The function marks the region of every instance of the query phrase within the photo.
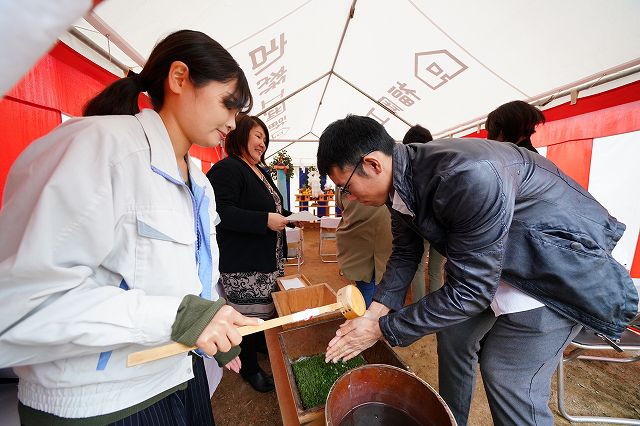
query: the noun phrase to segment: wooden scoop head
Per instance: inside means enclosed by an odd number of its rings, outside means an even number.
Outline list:
[[[361,293],[355,285],[348,285],[338,290],[337,295],[337,302],[342,304],[341,312],[344,317],[348,319],[354,319],[363,316],[366,310],[366,303]]]

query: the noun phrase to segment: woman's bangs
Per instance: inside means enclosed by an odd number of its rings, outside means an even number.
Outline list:
[[[229,96],[224,100],[224,104],[227,108],[236,109],[242,113],[248,113],[251,109],[253,105],[253,98],[250,91],[248,83],[243,73],[238,76],[235,93]]]

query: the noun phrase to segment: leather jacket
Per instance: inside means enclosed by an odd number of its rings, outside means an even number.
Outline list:
[[[374,299],[393,310],[380,319],[381,330],[390,344],[406,346],[423,336],[473,317],[489,307],[501,279],[566,317],[612,339],[618,339],[626,326],[637,312],[638,295],[628,272],[610,255],[626,226],[619,222],[582,187],[545,158],[509,143],[501,143],[479,139],[448,139],[425,144],[395,145],[393,156],[393,189],[413,215],[392,210],[393,248],[387,267]],[[423,239],[427,239],[446,259],[446,281],[443,288],[404,308],[405,295],[423,251]]]

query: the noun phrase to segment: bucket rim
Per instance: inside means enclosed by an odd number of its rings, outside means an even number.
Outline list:
[[[336,380],[330,389],[326,399],[324,408],[325,414],[325,424],[329,425],[330,417],[328,401],[334,390],[337,384],[347,376],[362,370],[370,368],[374,368],[390,370],[395,370],[416,379],[425,386],[436,396],[437,400],[441,403],[450,419],[452,421],[452,425],[457,426],[457,423],[449,407],[439,393],[428,383],[417,375],[412,371],[403,369],[398,367],[386,364],[366,364],[347,371]]]

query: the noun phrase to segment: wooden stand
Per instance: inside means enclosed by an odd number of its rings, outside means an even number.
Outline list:
[[[296,205],[298,207],[299,211],[309,211],[310,196],[311,195],[299,193],[295,195]]]
[[[315,198],[311,198],[311,195],[298,193],[296,196],[296,206],[301,211],[310,211],[314,214],[320,217],[325,216],[340,216],[340,212],[335,203],[335,193],[324,193]]]
[[[325,193],[318,196],[317,205],[318,203],[318,211],[317,216],[321,217],[324,216],[336,216],[335,194],[332,193],[328,194]]]

